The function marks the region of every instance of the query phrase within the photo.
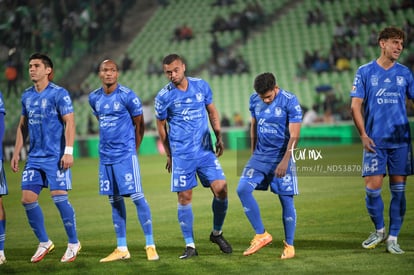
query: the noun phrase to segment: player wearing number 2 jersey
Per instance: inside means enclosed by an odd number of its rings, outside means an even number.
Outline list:
[[[363,248],[371,249],[386,240],[387,251],[394,254],[401,254],[405,252],[397,244],[397,238],[401,228],[406,208],[405,189],[407,175],[413,174],[413,164],[410,129],[406,111],[406,99],[414,99],[414,83],[413,76],[409,69],[396,61],[402,53],[405,35],[402,30],[392,27],[386,27],[379,33],[378,42],[381,52],[379,58],[358,68],[354,80],[351,96],[352,100],[351,107],[353,119],[360,136],[363,147],[363,173],[366,195],[366,207],[376,230],[362,244]],[[389,213],[390,217],[389,233],[388,237],[386,236],[383,212],[384,206],[381,195],[383,179],[388,170],[391,198]]]

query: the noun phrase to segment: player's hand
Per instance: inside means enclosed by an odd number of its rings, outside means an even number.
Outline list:
[[[286,160],[282,159],[282,160],[277,166],[274,172],[276,177],[281,178],[285,176],[288,168],[288,160]]]
[[[376,152],[374,148],[375,148],[376,145],[375,144],[373,140],[367,136],[363,137],[361,137],[361,142],[362,140],[363,147],[366,151],[374,153]]]
[[[166,165],[165,167],[168,172],[171,173],[171,168],[172,166],[171,161],[172,163],[171,158],[171,156],[167,156],[167,160]]]
[[[222,136],[218,137],[215,145],[216,149],[215,147],[216,156],[219,157],[223,154],[224,150],[224,144],[222,140]]]
[[[68,169],[73,166],[74,161],[73,156],[73,155],[68,154],[64,154],[61,159],[60,163],[60,167],[65,170]]]
[[[19,155],[13,155],[12,159],[11,160],[11,167],[12,171],[16,173],[17,172],[19,171],[19,162],[20,158]]]

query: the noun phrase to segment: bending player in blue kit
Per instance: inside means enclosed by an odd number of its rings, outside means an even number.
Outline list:
[[[414,173],[410,128],[406,110],[406,99],[414,99],[414,85],[413,74],[408,68],[397,61],[404,48],[405,33],[396,27],[386,27],[379,33],[378,42],[381,52],[379,58],[359,67],[355,76],[352,90],[350,94],[352,99],[351,108],[353,120],[358,131],[363,145],[363,170],[362,174],[364,178],[366,195],[365,199],[368,212],[375,227],[375,231],[362,243],[363,248],[372,249],[386,240],[386,251],[393,254],[404,254],[397,241],[402,225],[406,208],[405,190],[407,176]],[[381,194],[384,177],[388,171],[389,177],[389,186],[391,193],[391,200],[389,210],[390,221],[388,238],[386,234],[383,211],[384,205]]]
[[[242,254],[246,256],[253,254],[271,242],[273,238],[265,229],[258,204],[253,195],[253,190],[268,190],[269,186],[271,191],[278,195],[282,208],[282,216],[285,234],[284,249],[281,255],[281,260],[295,257],[294,240],[294,235],[296,227],[296,213],[293,196],[298,194],[297,178],[295,164],[291,157],[292,152],[297,144],[299,139],[302,117],[302,110],[295,95],[282,89],[277,86],[275,76],[270,73],[264,73],[255,77],[254,88],[256,92],[250,98],[251,127],[250,132],[252,154],[241,175],[237,189],[237,193],[239,197],[246,215],[256,234],[248,247]]]
[[[171,192],[177,192],[178,202],[178,219],[186,245],[186,249],[179,259],[186,259],[198,255],[194,241],[193,230],[192,189],[197,186],[197,175],[203,187],[209,187],[215,195],[212,202],[213,216],[213,229],[210,235],[210,241],[217,244],[223,253],[232,253],[232,246],[223,238],[222,229],[228,205],[226,179],[217,157],[221,156],[224,148],[222,140],[219,115],[212,100],[212,92],[207,82],[201,79],[185,76],[186,65],[181,57],[176,54],[170,54],[163,59],[163,69],[166,76],[170,81],[164,88],[159,91],[155,99],[155,109],[157,121],[157,128],[167,156],[167,171],[172,172],[171,179]],[[216,156],[214,152],[208,123],[208,119],[216,137]]]
[[[105,60],[100,64],[99,71],[102,86],[89,94],[89,103],[99,122],[99,154],[100,158],[99,171],[99,190],[101,195],[107,195],[112,208],[112,216],[117,242],[117,248],[108,256],[99,261],[106,262],[129,259],[130,255],[127,245],[126,232],[126,211],[124,197],[130,197],[136,208],[138,218],[145,236],[146,244],[145,248],[148,260],[155,260],[159,259],[154,243],[151,213],[149,205],[145,199],[142,187],[139,163],[137,153],[144,135],[144,121],[142,103],[138,96],[130,89],[118,83],[119,70],[117,64],[111,60]]]

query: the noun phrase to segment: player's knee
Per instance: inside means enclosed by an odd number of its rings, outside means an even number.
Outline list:
[[[254,189],[255,188],[253,183],[243,179],[242,178],[239,182],[237,189],[237,193],[240,198],[244,196],[252,193]]]
[[[373,190],[373,189],[366,188],[366,196],[369,198],[376,198],[380,196],[381,196],[381,190],[382,190],[381,188]]]

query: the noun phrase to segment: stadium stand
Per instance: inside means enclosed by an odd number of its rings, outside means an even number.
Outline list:
[[[369,36],[372,28],[378,29],[388,25],[401,26],[407,20],[414,20],[414,8],[399,9],[395,12],[391,11],[390,6],[393,0],[377,0],[367,1],[351,0],[347,1],[333,0],[282,0],[278,1],[266,0],[234,0],[234,4],[226,6],[213,6],[214,0],[170,0],[166,6],[159,6],[130,44],[126,51],[130,57],[140,65],[120,74],[120,82],[134,89],[144,101],[151,101],[156,93],[167,82],[163,75],[147,75],[145,63],[152,58],[161,67],[161,58],[168,53],[177,52],[187,59],[189,75],[199,76],[208,80],[214,92],[215,102],[219,112],[230,117],[235,113],[240,113],[247,124],[249,116],[248,109],[248,99],[253,90],[252,83],[255,76],[259,73],[267,71],[274,72],[281,87],[297,94],[304,107],[310,108],[314,103],[323,103],[325,94],[315,92],[318,86],[331,86],[334,94],[344,104],[348,104],[348,93],[351,87],[354,74],[358,66],[376,57],[378,53],[376,46],[368,46]],[[306,51],[315,51],[327,57],[334,40],[333,36],[336,22],[344,23],[347,19],[346,14],[354,15],[358,10],[367,13],[372,9],[382,11],[385,17],[383,22],[358,24],[358,34],[348,41],[352,45],[358,42],[364,46],[365,56],[362,60],[350,59],[350,71],[331,71],[318,74],[308,70],[303,80],[296,77],[297,64],[303,62]],[[263,23],[251,29],[248,39],[244,43],[241,30],[215,32],[220,46],[228,49],[234,54],[240,54],[249,66],[249,73],[216,76],[210,74],[208,68],[212,58],[210,47],[212,40],[211,30],[213,22],[217,16],[228,18],[235,13],[242,13],[250,3],[258,3],[264,12]],[[78,135],[83,136],[94,132],[94,120],[85,99],[81,99],[76,104],[77,130]],[[194,38],[187,41],[173,41],[174,28],[184,24],[188,25],[193,29]],[[319,7],[325,19],[319,24],[306,24],[308,12]],[[95,74],[91,72],[82,83],[82,87],[97,87],[101,84]],[[10,102],[8,118],[18,116],[20,106]],[[402,62],[414,45],[410,43],[400,59]]]

